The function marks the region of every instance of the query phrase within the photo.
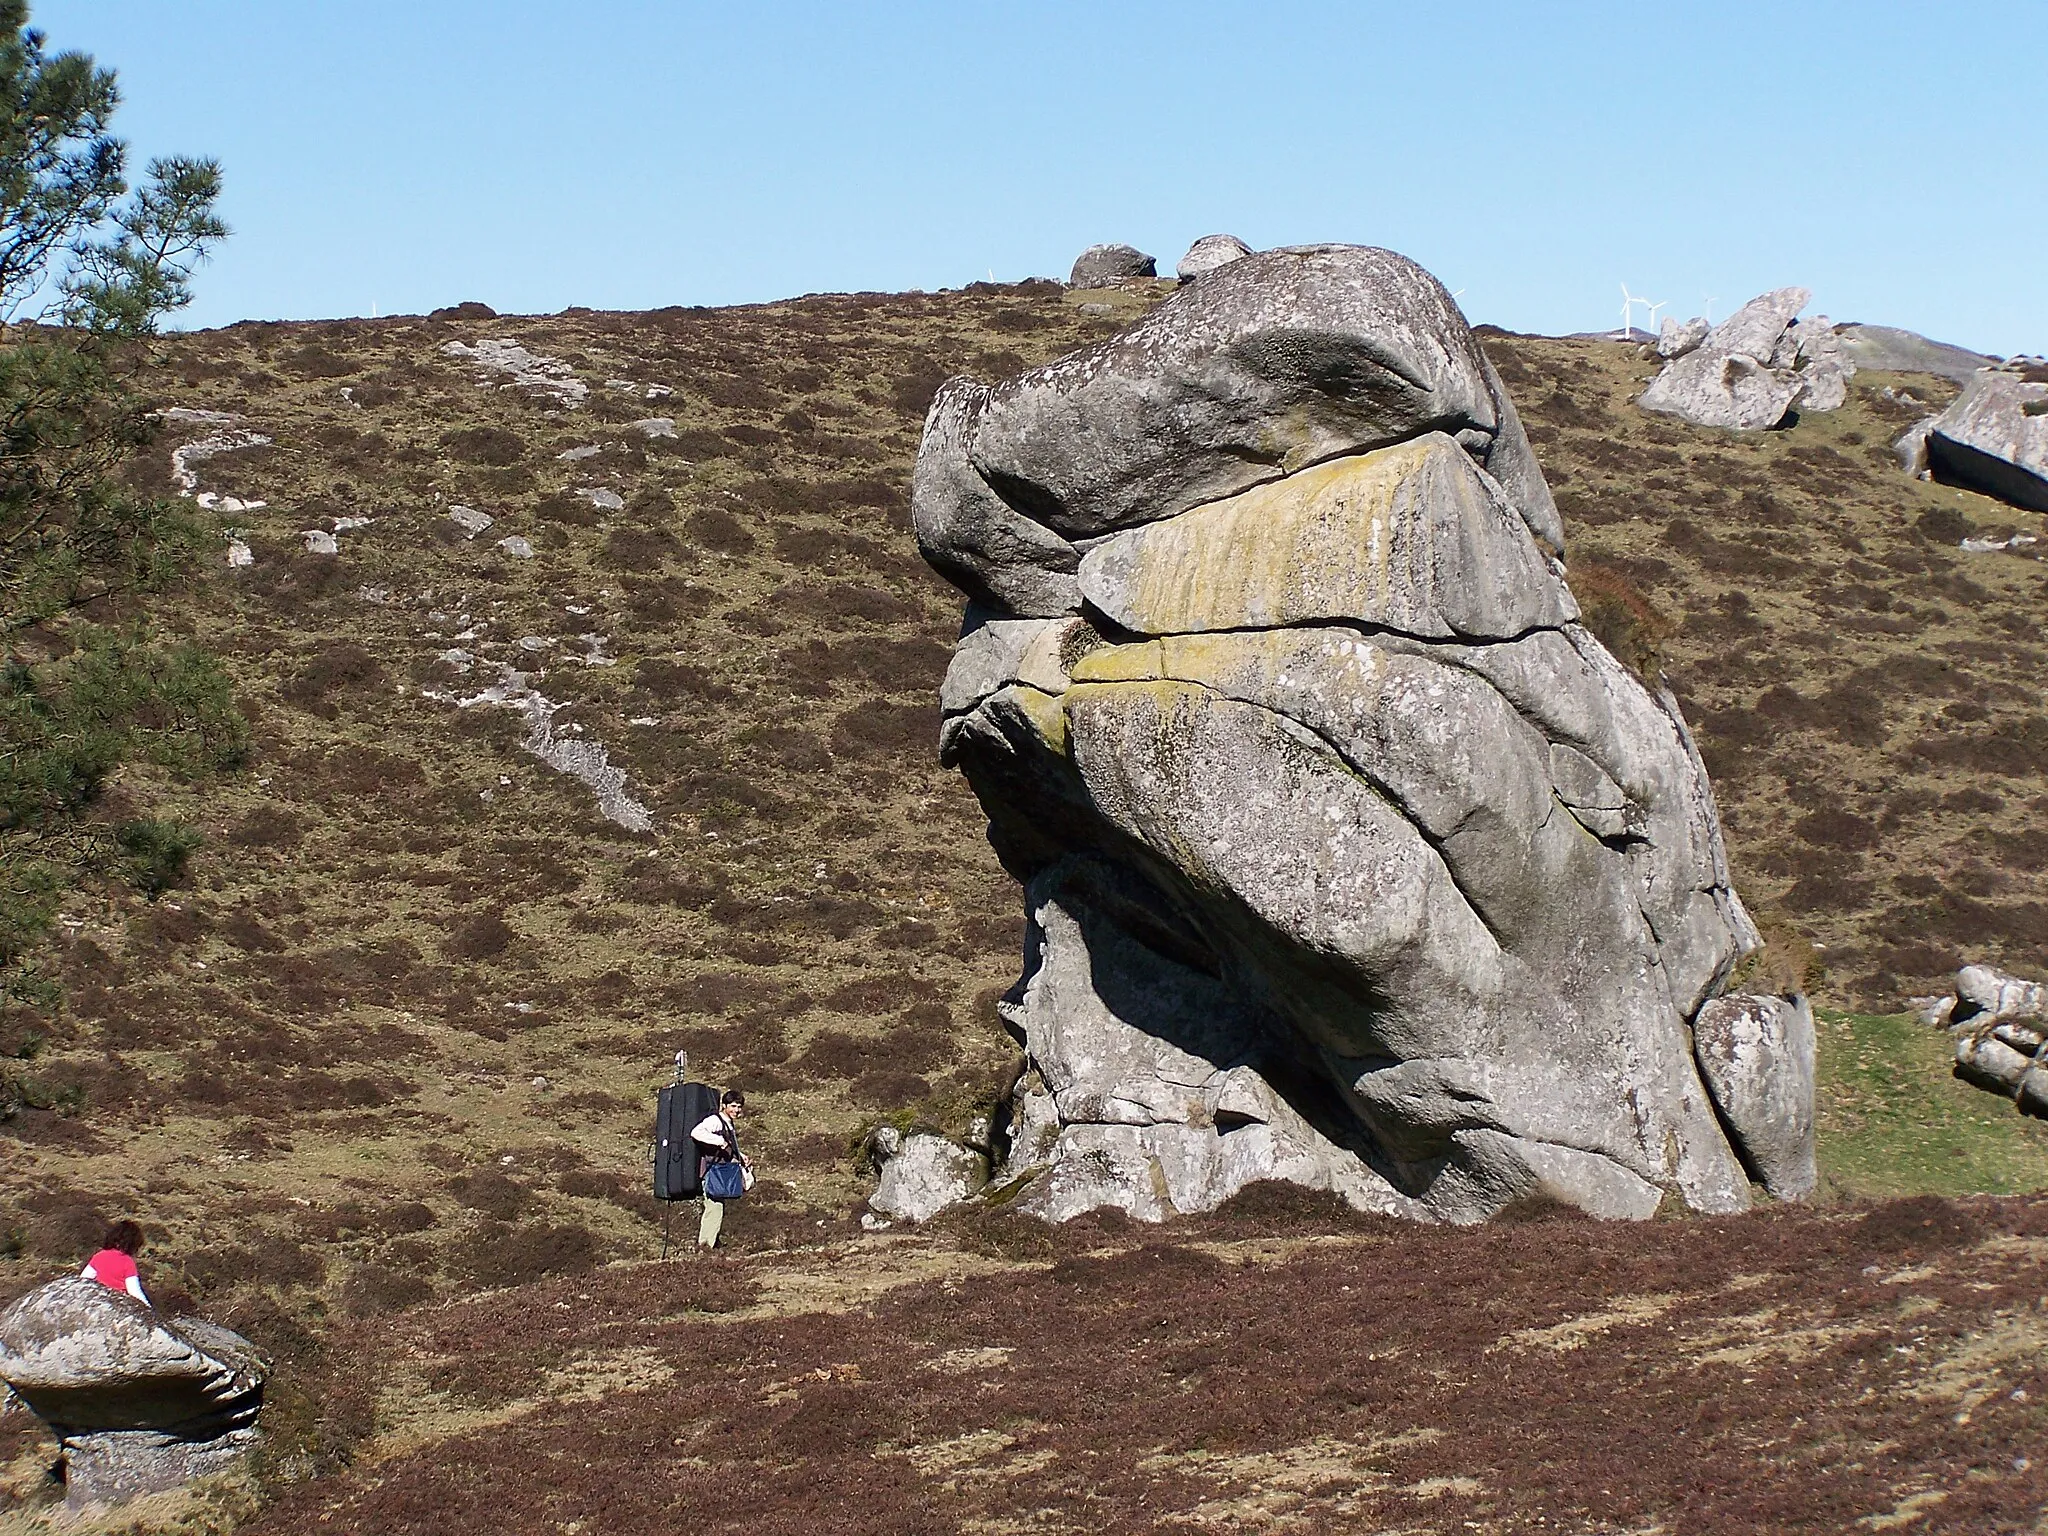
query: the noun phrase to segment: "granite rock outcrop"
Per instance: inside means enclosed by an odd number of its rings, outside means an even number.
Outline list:
[[[0,1316],[0,1380],[51,1429],[61,1444],[69,1505],[112,1504],[166,1490],[228,1466],[254,1445],[269,1364],[261,1352],[238,1334],[192,1317],[165,1318],[141,1301],[88,1279],[73,1277],[50,1282],[19,1299]]]
[[[1759,940],[1730,882],[1710,787],[1675,699],[1646,687],[1584,628],[1564,576],[1562,524],[1505,388],[1439,282],[1403,257],[1366,247],[1308,246],[1248,255],[1203,275],[1123,333],[998,385],[952,380],[934,401],[916,471],[912,511],[922,549],[971,599],[943,694],[942,758],[964,772],[989,815],[991,843],[1026,892],[1024,974],[999,1008],[1027,1055],[993,1188],[1019,1208],[1057,1219],[1107,1205],[1146,1219],[1213,1207],[1250,1182],[1277,1178],[1336,1192],[1356,1207],[1426,1219],[1477,1220],[1531,1197],[1640,1218],[1670,1199],[1704,1211],[1743,1209],[1753,1181],[1795,1195],[1811,1157],[1811,1032],[1800,999],[1738,998],[1721,1047],[1695,1049],[1695,1023]]]
[[[1795,411],[1829,412],[1842,406],[1855,367],[1837,340],[1832,323],[1824,316],[1801,321],[1796,318],[1811,297],[1806,288],[1779,289],[1755,298],[1717,327],[1696,320],[1683,324],[1667,318],[1656,347],[1667,363],[1638,400],[1644,410],[1676,416],[1696,425],[1753,431],[1776,427]]]

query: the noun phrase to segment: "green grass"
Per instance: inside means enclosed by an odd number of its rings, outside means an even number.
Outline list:
[[[1877,1197],[1924,1193],[1945,1195],[2030,1193],[2048,1189],[2048,1123],[2019,1114],[2011,1102],[1962,1082],[1952,1075],[1952,1042],[1945,1031],[1929,1028],[1907,1014],[1872,1015],[1821,1010],[1817,1018],[1818,1058],[1819,1159],[1824,1189],[1840,1197]]]

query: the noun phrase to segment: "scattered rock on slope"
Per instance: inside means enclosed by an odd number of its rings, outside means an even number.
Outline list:
[[[1076,259],[1070,272],[1069,287],[1085,289],[1109,287],[1124,281],[1156,277],[1156,258],[1131,246],[1111,243],[1091,246]]]
[[[1250,247],[1237,237],[1226,234],[1210,234],[1195,241],[1177,264],[1176,275],[1185,282],[1253,253]]]
[[[1795,318],[1811,297],[1807,289],[1793,287],[1761,295],[1711,331],[1699,320],[1682,326],[1668,320],[1657,346],[1668,362],[1638,400],[1644,410],[1677,416],[1696,425],[1751,430],[1775,428],[1794,410],[1829,411],[1842,405],[1854,367],[1836,340],[1831,323],[1824,316],[1801,322]]]
[[[0,1315],[0,1379],[57,1434],[63,1448],[68,1504],[113,1503],[167,1489],[222,1468],[253,1446],[268,1365],[260,1353],[239,1335],[193,1318],[164,1319],[146,1304],[94,1281],[75,1277],[50,1282],[20,1299]]]
[[[933,406],[913,488],[920,545],[973,598],[943,695],[942,753],[975,787],[1003,863],[1026,885],[1027,965],[1000,1010],[1028,1053],[1000,1182],[1022,1209],[1057,1219],[1105,1205],[1148,1219],[1213,1207],[1253,1180],[1280,1179],[1337,1192],[1359,1209],[1469,1221],[1540,1194],[1607,1216],[1649,1216],[1668,1195],[1701,1210],[1740,1210],[1750,1197],[1740,1154],[1791,1194],[1811,1159],[1811,1036],[1797,999],[1738,999],[1725,1050],[1695,1059],[1691,1028],[1758,938],[1731,886],[1710,790],[1674,699],[1652,694],[1584,629],[1562,575],[1558,517],[1506,392],[1439,282],[1401,256],[1366,248],[1316,245],[1243,257],[1191,284],[1125,332],[995,387],[953,380]]]
[[[1979,1087],[2015,1100],[2022,1112],[2048,1118],[2048,990],[2048,986],[2014,977],[1988,966],[1972,965],[1957,971],[1953,995],[1937,1000],[1926,1016],[1929,1023],[1949,1028],[1955,1041],[1955,1075]]]
[[[2023,508],[2048,512],[2048,362],[2020,357],[1998,368],[1979,371],[1949,408],[1910,429],[1897,443],[1900,460],[1909,473],[1930,474],[1965,485]]]

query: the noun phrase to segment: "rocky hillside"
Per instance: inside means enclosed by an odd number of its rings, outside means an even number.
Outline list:
[[[698,1073],[757,1092],[752,1128],[769,1175],[733,1235],[752,1247],[844,1233],[865,1187],[849,1145],[881,1118],[961,1123],[992,1095],[1013,1058],[990,1005],[1015,974],[1019,905],[963,785],[934,765],[935,697],[959,610],[909,540],[906,481],[926,401],[949,372],[1001,375],[1110,331],[1150,299],[1030,284],[927,295],[826,296],[739,310],[251,325],[175,339],[162,385],[174,413],[148,476],[209,499],[224,523],[221,565],[181,600],[174,621],[228,658],[255,724],[253,765],[186,811],[208,834],[186,885],[161,899],[79,902],[44,961],[68,997],[61,1015],[0,1021],[0,1048],[25,1104],[0,1126],[0,1290],[11,1294],[79,1254],[105,1213],[131,1210],[153,1229],[156,1284],[280,1348],[311,1348],[338,1320],[648,1253],[654,1214],[641,1192],[649,1093],[681,1046]],[[1893,1009],[1967,958],[2048,970],[2048,844],[2038,546],[1969,553],[1960,541],[2040,532],[2041,517],[1900,475],[1886,445],[1955,387],[1935,376],[1858,374],[1844,409],[1743,438],[1646,417],[1630,403],[1656,365],[1625,345],[1484,334],[1565,510],[1575,591],[1619,652],[1679,691],[1715,773],[1741,890],[1781,939],[1772,964],[1815,968],[1823,1006]],[[1835,1022],[1836,1077],[1854,1079],[1864,1037]]]

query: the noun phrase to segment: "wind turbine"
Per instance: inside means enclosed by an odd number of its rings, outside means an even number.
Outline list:
[[[1711,307],[1718,296],[1704,296],[1704,305],[1703,316],[1711,326],[1712,322]]]
[[[1624,298],[1622,314],[1623,323],[1620,332],[1620,339],[1625,341],[1633,338],[1632,316],[1634,305],[1641,303],[1645,304],[1649,301],[1630,294],[1624,281],[1620,285]]]
[[[1649,329],[1653,334],[1657,328],[1657,310],[1668,306],[1669,301],[1658,301],[1652,302],[1645,300],[1649,315]]]

